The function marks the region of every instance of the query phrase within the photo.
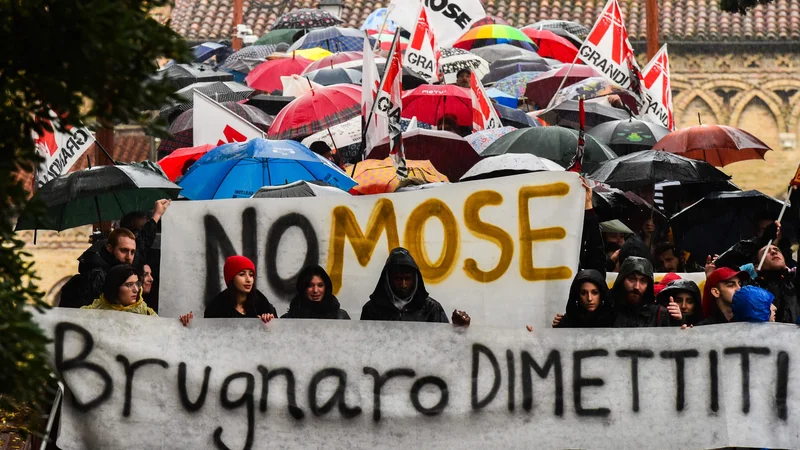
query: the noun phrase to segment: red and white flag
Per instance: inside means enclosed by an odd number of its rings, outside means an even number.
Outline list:
[[[473,114],[473,132],[489,129],[503,127],[494,107],[488,97],[482,84],[475,73],[473,71],[470,78],[470,88],[471,93]]]
[[[400,34],[399,29],[394,38],[388,57],[386,67],[377,96],[375,110],[378,115],[386,117],[388,121],[389,147],[389,154],[395,165],[397,174],[400,179],[407,178],[408,174],[402,140],[402,129],[400,123],[402,107],[402,54],[398,43]]]
[[[439,50],[433,33],[429,25],[425,8],[420,4],[418,17],[415,26],[413,34],[411,38],[410,45],[406,48],[403,60],[403,66],[421,75],[429,83],[434,83],[439,80],[438,71]]]
[[[210,144],[216,146],[234,142],[243,142],[253,138],[265,138],[264,132],[251,123],[200,92],[194,91],[193,96],[193,146],[199,146],[205,144]]]
[[[386,117],[375,114],[373,106],[380,86],[380,78],[374,56],[373,50],[367,34],[365,32],[363,54],[362,89],[361,105],[362,111],[362,155],[368,155],[372,148],[386,136],[388,127]]]
[[[35,188],[39,188],[49,181],[61,175],[66,174],[74,164],[95,141],[90,131],[84,127],[66,127],[66,130],[59,130],[58,115],[50,110],[51,119],[36,118],[36,121],[42,125],[43,130],[41,136],[35,132],[32,135],[37,152],[44,160],[35,171]]]
[[[660,50],[642,70],[643,86],[649,96],[649,103],[646,109],[642,115],[652,122],[661,124],[671,130],[675,130],[675,122],[673,112],[673,108],[671,88],[669,59],[667,49],[667,44],[664,44]]]
[[[571,161],[569,166],[566,170],[571,172],[582,173],[582,164],[584,155],[585,143],[585,118],[584,99],[582,96],[579,100],[579,130],[577,146],[575,155]]]

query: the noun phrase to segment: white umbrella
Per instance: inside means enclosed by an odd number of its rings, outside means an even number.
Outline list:
[[[454,48],[442,48],[439,62],[441,70],[444,75],[444,82],[447,84],[452,84],[456,82],[456,76],[459,70],[464,69],[472,69],[480,80],[489,73],[489,63],[484,59],[479,56],[462,49]]]
[[[349,193],[338,188],[331,186],[326,183],[317,181],[309,182],[302,180],[284,185],[261,187],[251,198],[278,198],[301,197],[338,196],[349,196]]]
[[[553,161],[530,154],[515,154],[510,153],[499,155],[486,158],[477,163],[468,171],[463,175],[459,181],[466,181],[498,177],[530,172],[545,171],[564,171],[563,167]]]

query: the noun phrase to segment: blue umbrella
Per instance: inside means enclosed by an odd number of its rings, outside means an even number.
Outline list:
[[[388,12],[386,8],[377,8],[367,18],[360,28],[362,30],[380,30],[381,25],[384,23],[384,19]],[[391,20],[386,20],[384,31],[395,32],[397,25]]]
[[[296,50],[313,48],[317,47],[325,49],[335,53],[347,51],[359,51],[363,50],[363,46],[364,32],[354,29],[335,27],[312,30],[307,34],[299,39],[289,47],[288,52]],[[370,43],[374,46],[374,39],[370,38]]]
[[[246,142],[223,145],[209,152],[197,161],[179,181],[179,185],[184,189],[182,193],[186,198],[193,200],[202,200],[232,198],[250,198],[260,187],[282,185],[302,180],[307,181],[319,180],[346,191],[358,184],[329,161],[314,153],[299,142],[287,140],[268,140],[256,138]]]
[[[497,102],[498,104],[512,108],[516,108],[518,104],[518,98],[508,94],[504,92],[494,88],[490,88],[485,91],[489,97]]]
[[[234,52],[230,47],[223,44],[212,42],[206,42],[192,47],[194,59],[194,62],[203,62],[216,55],[218,61],[222,61]]]

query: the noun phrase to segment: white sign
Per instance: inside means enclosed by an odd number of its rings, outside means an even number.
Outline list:
[[[324,141],[329,147],[339,149],[356,143],[360,143],[362,139],[361,116],[358,116],[336,125],[313,134],[302,140],[303,145],[309,146],[316,141]]]
[[[50,110],[51,120],[40,120],[48,125],[53,131],[43,130],[43,134],[39,135],[34,132],[33,137],[37,152],[44,160],[37,169],[35,174],[37,188],[42,186],[49,181],[68,172],[71,167],[77,162],[84,153],[95,141],[90,131],[84,127],[69,127],[66,131],[58,130],[58,123],[56,114]]]
[[[224,288],[222,270],[225,258],[238,253],[249,257],[256,265],[256,286],[269,298],[281,315],[287,310],[289,301],[295,294],[295,278],[302,267],[316,263],[326,268],[332,279],[338,299],[351,316],[357,319],[379,280],[379,276],[390,250],[399,246],[407,247],[420,267],[428,293],[442,304],[448,315],[456,308],[468,311],[474,323],[516,327],[549,325],[556,313],[562,312],[578,264],[585,192],[576,173],[539,172],[483,181],[473,181],[406,193],[352,197],[214,200],[173,203],[163,220],[160,307],[162,316],[177,317],[190,311],[201,316],[206,304]]]
[[[194,91],[193,102],[193,146],[199,146],[205,144],[210,144],[216,146],[234,142],[244,142],[253,138],[265,138],[264,132],[251,123],[226,108],[222,105],[199,92]]]
[[[417,12],[421,3],[425,6],[428,21],[436,41],[440,46],[448,47],[471,28],[473,23],[485,17],[486,13],[480,0],[392,0],[389,7],[389,18],[399,26],[408,30],[414,30],[417,19]]]
[[[37,320],[52,339],[53,364],[70,390],[63,407],[58,445],[64,449],[159,449],[371,448],[392,449],[564,448],[665,449],[737,447],[799,448],[800,374],[799,327],[781,324],[736,324],[693,328],[543,330],[505,329],[473,326],[467,329],[440,324],[334,321],[276,320],[266,325],[255,319],[195,319],[187,329],[176,319],[149,317],[122,312],[55,309]]]

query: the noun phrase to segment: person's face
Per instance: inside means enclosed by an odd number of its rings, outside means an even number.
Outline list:
[[[771,245],[767,251],[767,255],[764,261],[762,268],[764,270],[770,271],[771,270],[785,270],[787,266],[784,257],[778,247]],[[761,249],[758,253],[759,262],[762,257],[764,253],[766,247]]]
[[[469,73],[464,73],[457,77],[457,84],[462,87],[469,87],[470,85],[471,74]]]
[[[697,306],[696,299],[688,292],[679,292],[673,296],[673,301],[679,305],[681,312],[684,316],[689,316],[693,315],[695,311]]]
[[[390,282],[393,292],[399,297],[405,298],[411,294],[414,288],[416,280],[415,274],[413,271],[400,269],[401,270],[395,270],[390,272]]]
[[[250,293],[253,287],[254,281],[254,275],[253,271],[249,269],[245,269],[236,274],[232,280],[232,284],[235,290],[241,293],[245,294]]]
[[[143,294],[149,294],[151,291],[154,279],[153,279],[151,267],[148,265],[144,265],[143,272]]]
[[[617,243],[620,247],[624,244],[625,240],[625,236],[623,233],[613,232],[607,232],[603,234],[605,242]]]
[[[325,284],[322,278],[316,275],[312,277],[306,289],[306,296],[308,300],[315,302],[321,301],[325,294]]]
[[[637,305],[641,303],[649,283],[649,279],[645,275],[635,272],[628,275],[624,280],[624,287],[628,304],[633,305]]]
[[[118,303],[124,306],[128,306],[134,304],[138,300],[139,292],[141,288],[137,275],[131,275],[120,287],[117,295],[118,299]]]
[[[581,285],[579,293],[581,305],[586,311],[591,312],[597,310],[600,305],[601,298],[600,297],[600,292],[597,286],[591,282],[585,282]]]
[[[721,298],[726,305],[731,305],[733,296],[741,287],[741,283],[738,277],[733,277],[733,278],[720,282],[717,286],[712,288],[711,291],[712,295],[717,298]]]
[[[671,249],[659,255],[658,259],[660,264],[660,268],[665,272],[678,272],[679,268],[679,261]]]
[[[116,247],[111,247],[111,245],[107,243],[107,250],[119,261],[125,264],[131,265],[133,264],[136,248],[136,244],[135,240],[125,237],[120,237]]]
[[[770,307],[770,315],[769,322],[775,322],[776,316],[777,307],[773,304],[771,304]]]

